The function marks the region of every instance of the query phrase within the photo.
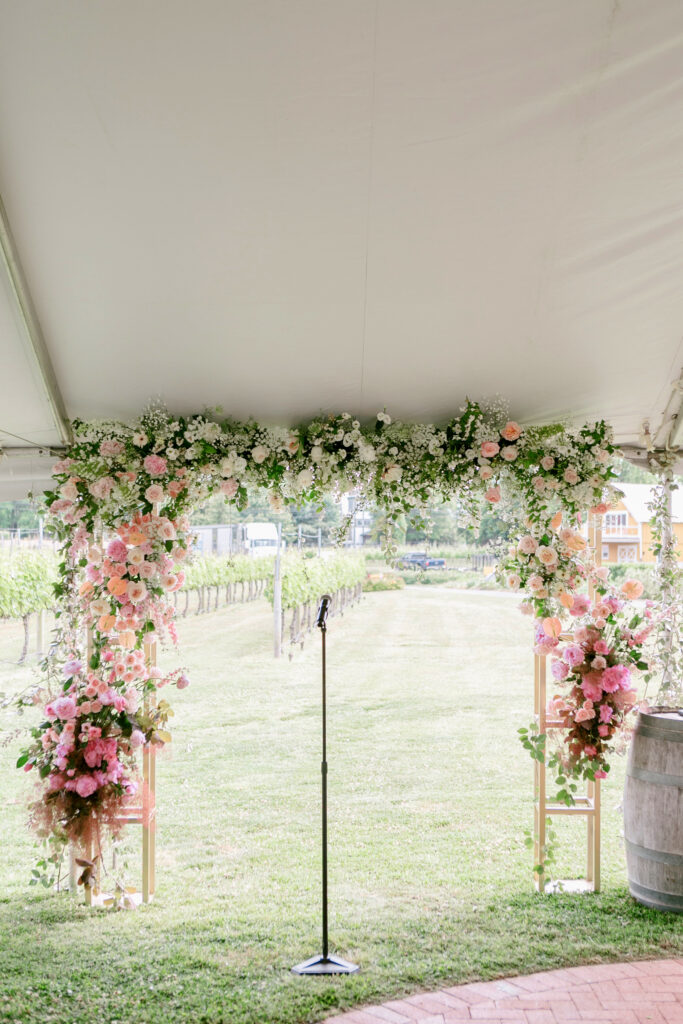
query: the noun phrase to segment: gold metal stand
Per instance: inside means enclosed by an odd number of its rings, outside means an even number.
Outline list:
[[[545,865],[547,842],[547,818],[556,815],[585,816],[587,825],[586,870],[585,879],[557,881],[553,883],[552,889],[577,892],[600,892],[601,824],[601,803],[600,780],[588,782],[586,793],[574,798],[575,803],[571,806],[547,800],[546,764],[534,760],[534,846],[535,886],[540,893],[550,891],[547,885],[544,872],[537,870]],[[547,656],[534,654],[534,714],[539,734],[547,736],[550,731],[563,728],[562,720],[547,716]],[[600,517],[592,517],[589,521],[589,545],[593,550],[595,562],[599,567],[601,563],[602,530]],[[594,589],[591,584],[589,588],[590,598],[594,599]]]

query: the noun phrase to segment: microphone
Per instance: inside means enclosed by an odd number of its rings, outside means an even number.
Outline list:
[[[322,596],[315,620],[315,626],[323,628],[325,627],[327,616],[332,599],[330,595],[326,594]]]

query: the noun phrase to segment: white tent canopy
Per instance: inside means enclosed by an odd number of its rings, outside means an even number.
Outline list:
[[[321,0],[100,0],[0,0],[0,189],[13,239],[3,238],[9,269],[0,272],[0,442],[8,448],[63,443],[60,417],[133,419],[153,396],[180,413],[220,405],[227,416],[293,423],[328,409],[369,417],[384,407],[398,417],[434,421],[454,414],[465,397],[505,396],[522,422],[610,418],[621,441],[638,443],[644,419],[665,443],[681,401],[673,390],[683,361],[683,7],[679,0]],[[0,498],[37,482],[41,471],[9,458],[0,464]]]

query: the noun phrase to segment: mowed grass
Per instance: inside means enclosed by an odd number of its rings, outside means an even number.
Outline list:
[[[158,761],[158,884],[156,902],[135,912],[88,911],[70,895],[26,887],[36,851],[24,823],[31,778],[14,769],[19,739],[0,747],[2,850],[0,869],[0,1021],[27,1024],[121,1024],[315,1022],[341,1009],[422,989],[579,963],[683,955],[683,920],[645,910],[628,897],[618,809],[625,765],[621,759],[603,788],[603,892],[598,895],[541,897],[534,892],[524,833],[533,820],[532,765],[515,734],[532,716],[531,628],[508,595],[464,592],[446,588],[414,587],[364,596],[361,605],[328,623],[331,949],[361,965],[361,974],[337,979],[292,976],[290,966],[320,951],[320,636],[310,636],[292,660],[272,658],[270,607],[262,601],[180,621],[181,656],[193,680],[189,689],[171,694],[176,710],[173,745]],[[585,854],[585,826],[575,820],[560,830],[560,868],[565,875],[581,876]],[[16,626],[0,629],[0,691],[15,688],[31,673],[8,664],[22,647]],[[6,737],[16,721],[7,709],[0,723]]]

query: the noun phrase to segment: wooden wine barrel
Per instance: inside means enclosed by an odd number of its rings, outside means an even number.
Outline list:
[[[665,911],[683,913],[683,717],[672,711],[654,709],[649,713],[640,712],[630,748],[624,796],[624,831],[630,892],[637,901],[648,907]]]

